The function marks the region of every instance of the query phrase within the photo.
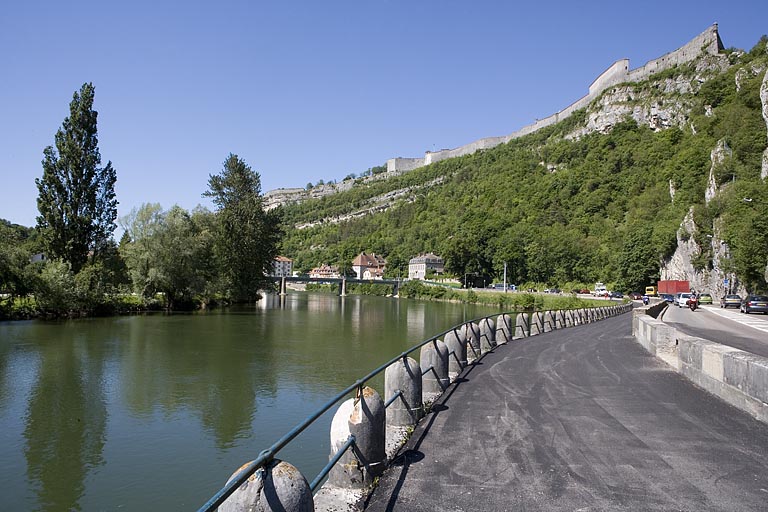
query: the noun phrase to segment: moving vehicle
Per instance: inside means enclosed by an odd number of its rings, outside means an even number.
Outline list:
[[[696,296],[692,295],[687,301],[686,303],[688,307],[689,307],[691,311],[695,311],[697,309],[698,305],[698,299]]]
[[[624,296],[621,292],[613,291],[614,292],[610,292],[610,298],[618,298],[620,299],[624,297]]]
[[[660,298],[668,303],[674,304],[675,302],[675,295],[667,293],[662,293],[661,295],[660,293]]]
[[[700,304],[713,304],[713,299],[710,293],[701,293],[698,298],[699,305]]]
[[[754,312],[761,312],[764,314],[768,314],[768,296],[764,295],[749,295],[741,302],[740,311],[746,314]]]
[[[657,289],[658,293],[663,293],[676,294],[690,291],[690,283],[686,280],[661,280],[657,282],[658,286]]]
[[[595,288],[593,292],[593,295],[597,297],[604,296],[608,295],[608,291],[604,283],[598,282],[595,284]]]
[[[647,295],[650,297],[655,297],[657,294],[657,290],[656,286],[647,286],[645,289],[645,295]]]
[[[687,301],[691,298],[692,294],[688,292],[681,292],[683,293],[678,293],[676,297],[676,304],[679,308],[682,307],[687,307],[688,305]]]
[[[723,308],[733,307],[740,308],[742,300],[739,294],[728,294],[720,299],[720,307]]]
[[[643,296],[638,292],[631,292],[629,295],[629,297],[633,300],[641,300]]]

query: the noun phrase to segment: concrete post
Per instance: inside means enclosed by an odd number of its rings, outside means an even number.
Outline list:
[[[531,314],[530,325],[530,336],[534,336],[541,333],[541,329],[543,316],[541,312],[535,312]]]
[[[342,403],[334,416],[331,426],[331,452],[330,459],[347,440],[351,433],[356,439],[355,446],[346,452],[330,472],[327,485],[345,489],[362,489],[372,484],[374,479],[383,472],[386,460],[385,445],[385,419],[386,413],[382,399],[374,389],[366,386],[359,397],[350,399]]]
[[[518,313],[516,318],[515,329],[513,339],[517,339],[524,338],[529,336],[530,328],[530,315],[527,313]]]
[[[436,340],[423,346],[420,351],[420,358],[423,375],[422,378],[422,404],[429,404],[439,397],[448,386],[450,382],[449,377],[449,362],[448,349],[443,341]],[[432,366],[432,370],[427,371]]]
[[[386,427],[392,427],[412,426],[416,424],[423,414],[422,397],[422,375],[419,363],[409,357],[404,357],[387,367],[385,371],[385,404],[399,391],[402,395],[393,401],[386,409]]]
[[[281,277],[280,288],[280,295],[282,296],[286,295],[287,286],[286,285],[286,279],[283,275],[283,277]]]
[[[478,324],[470,322],[465,324],[463,326],[467,348],[467,363],[469,364],[474,362],[481,355],[480,338],[480,329]]]
[[[574,311],[572,310],[567,310],[564,312],[565,318],[565,326],[568,327],[572,327],[574,324]]]
[[[340,296],[345,297],[346,295],[346,278],[344,277],[341,282],[340,287]]]
[[[546,332],[550,332],[555,329],[554,323],[554,319],[553,315],[551,311],[545,311],[542,316],[542,331],[546,333]]]
[[[513,339],[514,326],[512,323],[512,318],[506,314],[497,316],[495,339],[497,344],[505,344]]]
[[[467,364],[467,349],[464,334],[462,328],[457,328],[447,333],[445,337],[445,342],[449,355],[449,378],[451,382],[455,380],[458,375]]]
[[[496,345],[496,335],[495,322],[490,318],[484,318],[479,322],[480,332],[480,350],[481,354],[491,351]]]
[[[314,512],[314,502],[308,482],[297,468],[286,462],[276,459],[263,468],[258,470],[252,475],[223,503],[218,508],[218,512],[240,512],[249,510],[268,511]],[[235,478],[245,466],[244,465],[230,477],[227,483]]]

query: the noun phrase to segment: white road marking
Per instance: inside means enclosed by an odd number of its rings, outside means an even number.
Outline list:
[[[742,313],[737,309],[725,309],[717,307],[702,307],[701,309],[741,324],[764,332],[768,332],[768,321],[765,315],[754,315],[756,314],[747,315]]]

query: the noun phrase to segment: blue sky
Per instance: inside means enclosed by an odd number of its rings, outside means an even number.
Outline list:
[[[768,29],[768,1],[539,2],[422,0],[267,2],[263,1],[173,2],[135,0],[130,2],[29,0],[4,3],[0,24],[0,217],[27,226],[35,225],[37,189],[33,180],[42,175],[41,158],[67,114],[72,95],[85,81],[94,83],[101,155],[116,167],[120,217],[146,202],[157,202],[167,209],[176,204],[188,209],[210,203],[201,196],[210,174],[218,173],[228,153],[236,153],[261,175],[263,191],[341,178],[384,163],[389,157],[421,157],[426,150],[457,147],[482,137],[503,135],[557,111],[584,95],[593,79],[617,59],[629,57],[632,68],[674,50],[717,21],[725,47],[750,49]]]

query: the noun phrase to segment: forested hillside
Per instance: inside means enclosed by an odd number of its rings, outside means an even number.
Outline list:
[[[760,93],[768,65],[765,36],[749,52],[727,51],[721,66],[707,66],[696,62],[666,71],[643,83],[621,84],[603,95],[622,93],[624,105],[676,108],[683,122],[660,128],[636,121],[630,116],[602,131],[584,129],[595,109],[611,109],[610,103],[598,101],[564,121],[504,145],[469,156],[443,161],[385,180],[362,182],[347,192],[283,207],[286,233],[281,252],[295,260],[295,268],[306,270],[323,262],[349,268],[355,255],[362,251],[384,254],[391,276],[406,272],[409,258],[428,250],[445,257],[447,269],[458,276],[473,271],[488,278],[499,277],[506,261],[509,282],[547,284],[567,289],[602,281],[622,290],[639,289],[658,278],[663,264],[673,255],[681,238],[695,240],[700,250],[692,262],[698,271],[712,269],[712,238],[729,247],[727,267],[750,289],[765,289],[768,258],[768,193],[760,165],[768,143]],[[695,227],[693,234],[680,232],[682,221],[691,210]],[[704,202],[712,169],[716,183],[714,200]],[[711,154],[720,141],[721,150],[713,168]],[[664,86],[669,83],[684,84],[683,90]]]

